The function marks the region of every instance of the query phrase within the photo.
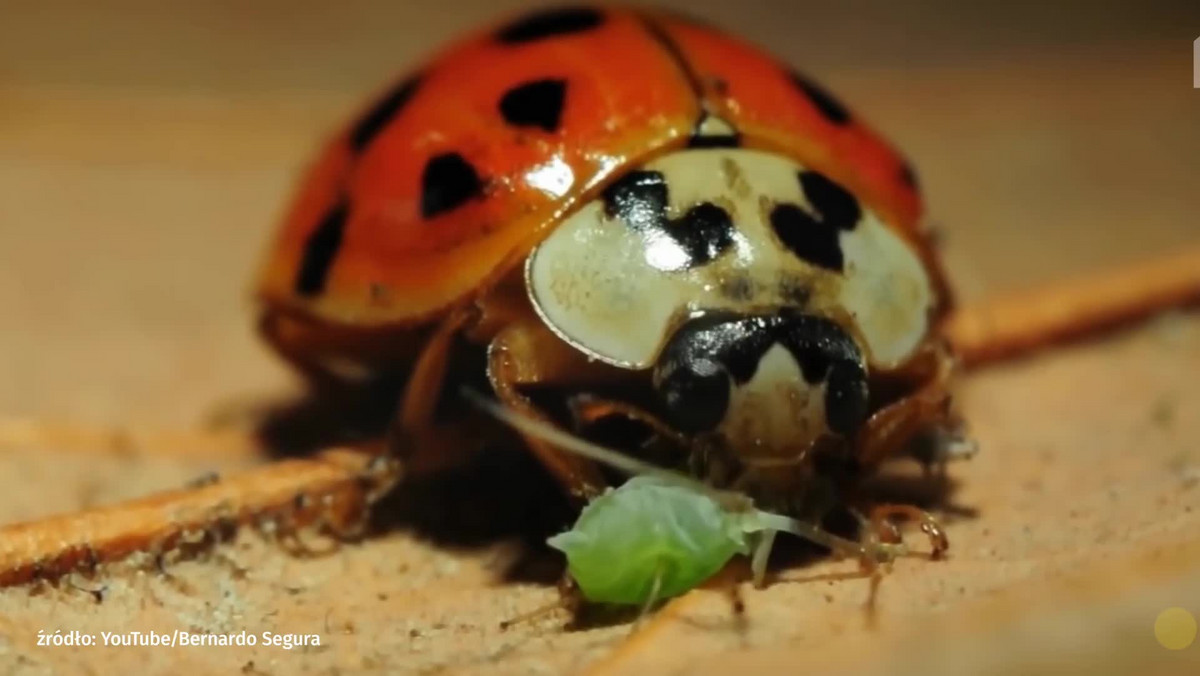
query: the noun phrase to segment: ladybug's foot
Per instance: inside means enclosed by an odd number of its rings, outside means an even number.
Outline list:
[[[919,524],[920,528],[929,538],[931,545],[930,558],[941,559],[949,548],[948,538],[939,522],[928,512],[910,505],[885,504],[872,507],[869,521],[870,537],[884,546],[902,546],[900,531],[892,519],[897,516]]]
[[[399,483],[403,476],[401,462],[390,450],[386,450],[372,458],[359,474],[357,478],[363,493],[363,499],[368,506],[373,505],[389,493]]]

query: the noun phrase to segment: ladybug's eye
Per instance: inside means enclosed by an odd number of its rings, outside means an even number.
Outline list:
[[[860,365],[850,362],[840,362],[832,365],[828,375],[825,396],[826,417],[830,430],[845,437],[852,437],[866,420],[868,413],[869,395],[864,372]]]
[[[829,436],[850,440],[858,433],[869,412],[868,378],[861,351],[851,337],[837,324],[825,318],[791,312],[754,316],[713,312],[693,318],[679,327],[662,353],[654,372],[654,382],[667,416],[682,433],[693,434],[704,432],[717,434],[744,459],[777,462],[801,458],[818,439]]]
[[[672,421],[681,431],[692,434],[711,430],[717,427],[724,417],[730,398],[730,381],[728,375],[711,362],[703,362],[696,364],[679,365],[657,385],[666,410]]]

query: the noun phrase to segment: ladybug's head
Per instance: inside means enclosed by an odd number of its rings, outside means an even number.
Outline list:
[[[732,450],[738,459],[749,466],[799,464],[817,441],[852,438],[868,415],[868,380],[863,354],[853,339],[833,321],[815,316],[787,312],[762,316],[740,316],[728,313],[709,313],[690,320],[676,331],[653,369],[653,383],[671,423],[687,434],[706,438]]]

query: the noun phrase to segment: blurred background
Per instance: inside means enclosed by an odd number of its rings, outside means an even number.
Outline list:
[[[294,378],[258,343],[253,333],[247,283],[300,172],[325,137],[371,96],[448,38],[529,5],[506,0],[421,2],[0,0],[0,524],[176,487],[210,468],[226,471],[263,461],[260,456],[214,458],[155,447],[132,453],[78,453],[28,432],[50,426],[191,429],[229,400],[254,401],[296,391]],[[950,275],[967,302],[1165,253],[1200,240],[1200,90],[1192,89],[1192,43],[1200,34],[1200,1],[1178,0],[967,3],[953,0],[817,2],[662,2],[747,36],[820,81],[902,148],[918,168],[932,219],[944,231]],[[951,525],[957,557],[925,575],[916,563],[896,573],[884,607],[908,621],[1096,563],[1158,550],[1198,556],[1200,418],[1200,323],[1181,319],[1173,325],[973,377],[966,395],[968,413],[987,452],[955,473],[966,487],[958,499],[979,517]],[[322,581],[303,594],[271,591],[236,616],[252,631],[280,611],[340,606],[364,625],[356,640],[388,654],[415,649],[411,638],[437,624],[423,616],[456,607],[441,626],[489,627],[513,613],[514,587],[494,587],[483,563],[393,535],[329,561],[298,562],[266,548],[255,566]],[[825,656],[873,655],[888,666],[886,646],[843,628],[860,626],[860,592],[784,584],[751,598],[752,645],[825,646]],[[1107,609],[1087,636],[1137,637],[1128,665],[1164,656],[1147,629],[1163,604],[1182,603],[1200,616],[1200,591],[1193,582]],[[61,606],[0,593],[0,639],[7,613],[30,627],[49,618],[91,617],[91,600]],[[1130,564],[1071,589],[1118,590],[1176,566]],[[676,658],[745,647],[735,633],[692,628]],[[421,576],[417,591],[378,591],[409,579],[395,571],[432,569],[462,592],[451,598]],[[965,650],[1012,660],[986,619]],[[1089,590],[1057,610],[1074,613],[1049,625],[1082,627],[1097,597]],[[577,635],[535,649],[539,660],[548,655],[597,649]],[[187,621],[176,592],[157,590],[167,605],[155,628]],[[1098,673],[1115,666],[1102,640],[1079,649]],[[221,579],[221,590],[263,595],[254,584]],[[537,588],[525,600],[525,610],[552,599],[551,589]],[[193,653],[229,672],[233,655]],[[767,654],[758,664],[795,664],[792,653]],[[719,623],[729,610],[722,597],[707,606]],[[964,618],[961,610],[942,629],[976,625]],[[1010,621],[1028,612],[1023,600],[1003,616]],[[619,627],[600,643],[609,647],[623,635]],[[1052,584],[1029,597],[1053,599]],[[320,614],[295,628],[311,632]],[[196,574],[226,575],[213,565]]]

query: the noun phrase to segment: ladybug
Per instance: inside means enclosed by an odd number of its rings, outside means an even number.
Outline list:
[[[261,333],[276,351],[319,384],[375,374],[402,374],[407,383],[396,415],[393,449],[410,468],[433,467],[459,457],[482,436],[479,427],[445,412],[439,402],[456,396],[467,352],[480,357],[475,372],[509,411],[590,434],[606,419],[623,419],[642,431],[628,453],[655,453],[715,484],[736,486],[775,508],[812,515],[822,485],[848,495],[860,478],[925,434],[958,439],[947,387],[955,363],[938,330],[952,303],[930,234],[923,226],[921,198],[913,168],[864,121],[818,84],[744,41],[680,16],[638,9],[571,7],[537,11],[458,41],[386,92],[336,137],[309,171],[257,279]],[[598,467],[536,438],[525,443],[571,496],[586,499],[604,490],[608,479]]]

